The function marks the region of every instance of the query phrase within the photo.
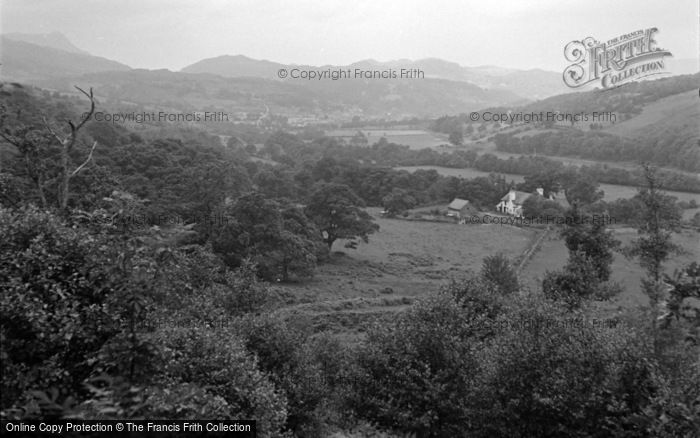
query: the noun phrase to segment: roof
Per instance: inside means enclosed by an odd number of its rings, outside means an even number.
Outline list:
[[[469,201],[467,200],[462,199],[458,198],[456,198],[449,204],[448,209],[459,210],[463,209],[464,207],[469,205]]]
[[[511,193],[515,194],[515,197],[513,201],[516,204],[523,204],[524,201],[532,195],[531,193],[523,192],[522,191],[510,190],[508,193],[501,198],[501,201],[506,201],[510,200],[510,197]]]

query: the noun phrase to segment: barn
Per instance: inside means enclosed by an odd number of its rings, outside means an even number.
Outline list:
[[[471,205],[470,201],[464,199],[456,198],[448,205],[447,212],[447,216],[456,218],[460,223],[465,223],[468,217],[476,212],[476,209]]]

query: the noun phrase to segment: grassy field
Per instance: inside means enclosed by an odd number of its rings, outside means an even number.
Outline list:
[[[625,258],[622,254],[616,253],[612,267],[612,280],[619,282],[624,288],[623,292],[603,307],[611,310],[621,308],[631,308],[649,304],[646,296],[641,292],[640,283],[644,274],[636,261]],[[531,289],[539,289],[545,272],[560,269],[566,264],[568,253],[563,241],[554,233],[550,238],[546,240],[524,268],[521,274],[521,282]],[[672,235],[674,242],[682,247],[685,253],[673,256],[666,266],[667,273],[672,274],[674,270],[685,266],[700,259],[700,235],[697,231],[685,230],[681,233]],[[615,237],[622,242],[623,246],[631,243],[637,236],[636,230],[629,228],[614,228]]]
[[[275,292],[287,302],[287,306],[281,311],[293,315],[303,315],[305,319],[310,319],[315,329],[350,333],[362,330],[368,322],[376,318],[387,317],[410,304],[416,298],[436,292],[441,285],[464,276],[468,270],[479,270],[484,256],[502,252],[514,257],[520,255],[536,238],[539,232],[531,229],[490,225],[464,225],[380,218],[377,209],[369,209],[381,229],[371,236],[368,244],[361,243],[356,250],[343,248],[343,242],[336,242],[330,262],[320,265],[313,280],[274,286]]]
[[[493,225],[464,225],[381,218],[378,209],[368,209],[380,226],[380,231],[371,236],[368,244],[361,243],[356,250],[345,249],[342,242],[336,242],[330,260],[318,266],[314,279],[293,283],[273,285],[273,290],[284,303],[279,312],[317,331],[329,330],[348,342],[358,340],[373,321],[392,318],[396,313],[405,309],[418,298],[433,294],[452,279],[462,278],[470,271],[478,271],[485,256],[502,252],[514,259],[521,255],[541,234],[543,230]],[[562,268],[569,254],[557,232],[552,232],[520,272],[521,283],[530,291],[538,291],[545,272]],[[604,312],[615,312],[620,309],[634,308],[647,303],[646,297],[641,293],[640,284],[643,272],[636,262],[616,253],[613,265],[613,279],[624,287],[624,291],[613,300],[599,305]],[[674,256],[666,265],[669,273],[700,258],[700,232],[685,230],[674,237],[674,241],[684,248],[686,253]],[[637,235],[634,229],[617,227],[615,233],[625,246]]]

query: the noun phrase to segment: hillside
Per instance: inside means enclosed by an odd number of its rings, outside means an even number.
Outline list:
[[[232,56],[230,55],[225,55],[212,58],[204,59],[181,69],[180,72],[193,74],[206,73],[227,77],[254,77],[264,79],[272,79],[277,78],[277,70],[286,66],[282,64],[265,60],[257,60],[241,55]]]
[[[281,81],[252,77],[228,78],[211,74],[192,74],[159,70],[139,70],[92,73],[79,76],[52,78],[33,82],[41,87],[58,90],[70,91],[74,83],[94,87],[101,96],[116,103],[128,102],[152,108],[192,111],[206,109],[233,112],[266,112],[268,108],[273,114],[291,116],[298,114],[326,116],[347,120],[354,115],[395,119],[407,117],[431,117],[446,112],[454,114],[496,104],[515,104],[524,100],[511,92],[500,90],[485,90],[468,83],[434,79],[412,80],[358,80],[336,81]]]
[[[426,78],[468,83],[485,89],[511,92],[526,99],[539,99],[569,91],[562,82],[560,73],[535,69],[525,71],[488,66],[474,67],[465,67],[455,63],[436,58],[428,58],[413,61],[405,59],[383,62],[370,59],[359,61],[346,66],[326,65],[322,66],[290,65],[264,60],[257,60],[240,55],[232,56],[226,55],[202,60],[181,69],[185,73],[209,73],[227,77],[256,77],[264,79],[276,79],[278,69],[283,68],[315,69],[314,70],[355,68],[368,69],[418,69],[423,70]]]
[[[539,155],[558,157],[569,157],[592,160],[605,164],[621,162],[636,165],[643,160],[664,167],[673,167],[696,175],[700,170],[700,151],[698,147],[700,132],[697,122],[700,112],[697,95],[697,85],[700,79],[700,72],[693,75],[676,76],[652,81],[643,81],[607,91],[596,90],[559,95],[524,105],[485,109],[482,113],[509,114],[515,118],[501,123],[483,123],[471,121],[466,113],[455,117],[442,117],[436,120],[431,129],[446,134],[461,129],[475,141],[486,141],[492,139],[497,151],[510,154]],[[595,114],[613,114],[607,119],[594,119]],[[559,113],[561,120],[545,117]],[[533,119],[525,121],[523,117],[533,115]],[[581,119],[572,121],[574,117]]]
[[[4,36],[0,38],[0,61],[2,65],[1,75],[3,79],[21,82],[29,82],[59,77],[74,76],[90,73],[106,71],[125,71],[131,69],[127,65],[104,58],[82,53],[77,53],[60,49],[42,46],[12,39]]]
[[[52,32],[45,34],[10,33],[2,35],[5,37],[14,41],[23,42],[45,47],[61,50],[68,52],[87,55],[91,54],[77,47],[64,35],[59,32]]]
[[[691,90],[662,98],[645,105],[639,115],[608,127],[604,130],[609,133],[631,138],[652,136],[661,129],[686,132],[693,129],[697,135],[700,117],[700,107],[697,90]]]

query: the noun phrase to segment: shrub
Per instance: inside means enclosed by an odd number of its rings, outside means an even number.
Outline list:
[[[239,418],[255,418],[258,423],[258,434],[263,437],[276,436],[284,425],[287,414],[287,402],[285,397],[258,367],[257,359],[247,352],[243,344],[232,331],[220,327],[215,330],[202,327],[163,327],[154,334],[154,343],[163,347],[164,375],[176,382],[196,384],[215,396],[223,398],[229,406],[234,417]]]
[[[473,396],[481,402],[473,417],[477,437],[510,436],[562,436],[577,437],[644,436],[630,419],[633,414],[642,412],[656,392],[659,384],[649,349],[626,326],[603,327],[584,320],[573,319],[553,306],[538,302],[511,315],[504,331],[486,348],[480,351],[479,359],[483,372],[479,378],[479,388]]]
[[[246,347],[257,356],[259,369],[266,373],[276,386],[285,392],[288,402],[288,414],[285,428],[300,436],[321,436],[323,410],[328,408],[323,404],[329,396],[330,391],[322,374],[319,362],[314,355],[307,337],[302,331],[291,326],[278,316],[266,314],[256,316],[248,315],[239,319],[236,323],[236,331],[241,334]]]
[[[376,326],[369,331],[366,344],[360,349],[356,375],[353,380],[354,392],[350,399],[359,416],[386,428],[415,433],[419,436],[465,436],[469,430],[473,383],[479,368],[474,355],[481,346],[483,339],[491,334],[491,313],[498,313],[499,305],[493,302],[494,298],[482,289],[477,281],[461,285],[456,283],[436,295],[418,303],[397,317],[395,322]]]
[[[501,254],[484,257],[481,273],[482,278],[494,284],[502,294],[510,294],[518,291],[519,287],[517,275],[515,270],[511,265],[507,257]]]
[[[30,207],[15,211],[0,208],[0,328],[2,368],[2,408],[6,408],[17,402],[25,391],[32,389],[58,388],[62,394],[75,394],[82,389],[82,382],[93,370],[88,359],[94,357],[106,341],[119,332],[118,317],[111,311],[106,298],[113,292],[106,252],[99,241],[86,233],[68,227],[51,214]]]

